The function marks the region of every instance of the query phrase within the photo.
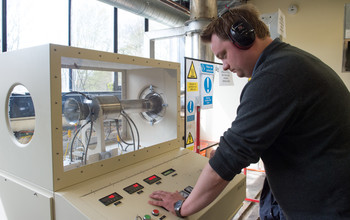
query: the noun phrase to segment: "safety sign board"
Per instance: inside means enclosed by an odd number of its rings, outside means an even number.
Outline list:
[[[213,75],[204,75],[203,73],[202,77],[201,88],[201,104],[202,108],[206,109],[214,107],[213,106]]]
[[[211,92],[212,88],[212,82],[210,78],[211,77],[205,77],[204,84],[204,88],[205,92],[209,94]]]
[[[212,64],[201,63],[200,65],[201,67],[201,72],[204,74],[214,74],[214,65]]]
[[[191,133],[192,132],[189,132],[186,143],[186,145],[193,144],[194,142],[193,137]]]
[[[187,91],[190,92],[194,92],[198,91],[198,82],[187,82]]]
[[[234,85],[233,79],[232,72],[227,70],[226,71],[221,68],[220,67],[219,76],[219,86],[229,86]]]
[[[191,99],[187,104],[187,112],[188,110],[187,118],[187,122],[193,121],[195,120],[194,107],[194,103]]]
[[[197,74],[195,70],[195,68],[193,62],[194,61],[192,61],[189,72],[187,76],[188,79],[197,79]]]

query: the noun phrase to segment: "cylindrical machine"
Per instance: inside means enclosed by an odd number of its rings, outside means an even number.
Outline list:
[[[120,100],[117,96],[113,95],[109,95],[97,96],[93,97],[91,103],[79,102],[72,98],[67,100],[64,105],[64,109],[63,111],[65,118],[68,123],[74,124],[81,120],[90,120],[94,121],[99,118],[105,121],[113,121],[118,118],[123,111],[126,113],[141,113],[144,119],[145,119],[153,124],[158,121],[164,116],[166,105],[163,98],[159,93],[155,92],[153,87],[151,85],[149,89],[145,89],[141,95],[140,99],[130,100]]]

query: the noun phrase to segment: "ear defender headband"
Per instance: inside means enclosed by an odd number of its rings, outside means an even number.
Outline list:
[[[237,15],[241,18],[238,21],[231,26],[229,33],[226,33],[228,37],[237,48],[245,50],[249,49],[253,44],[255,40],[255,31],[253,27],[249,24],[245,18],[240,15]],[[222,16],[228,12],[232,14],[228,7],[226,7],[225,11],[218,17],[220,17],[224,20]]]

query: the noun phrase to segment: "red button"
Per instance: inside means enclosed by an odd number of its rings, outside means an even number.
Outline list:
[[[159,210],[155,209],[152,211],[152,215],[157,216],[159,215]]]

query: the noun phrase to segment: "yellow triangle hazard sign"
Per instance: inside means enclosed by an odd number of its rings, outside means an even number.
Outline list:
[[[187,140],[186,145],[193,144],[194,142],[192,134],[189,132]]]
[[[189,72],[187,76],[188,79],[197,79],[197,75],[192,61],[191,66]]]

